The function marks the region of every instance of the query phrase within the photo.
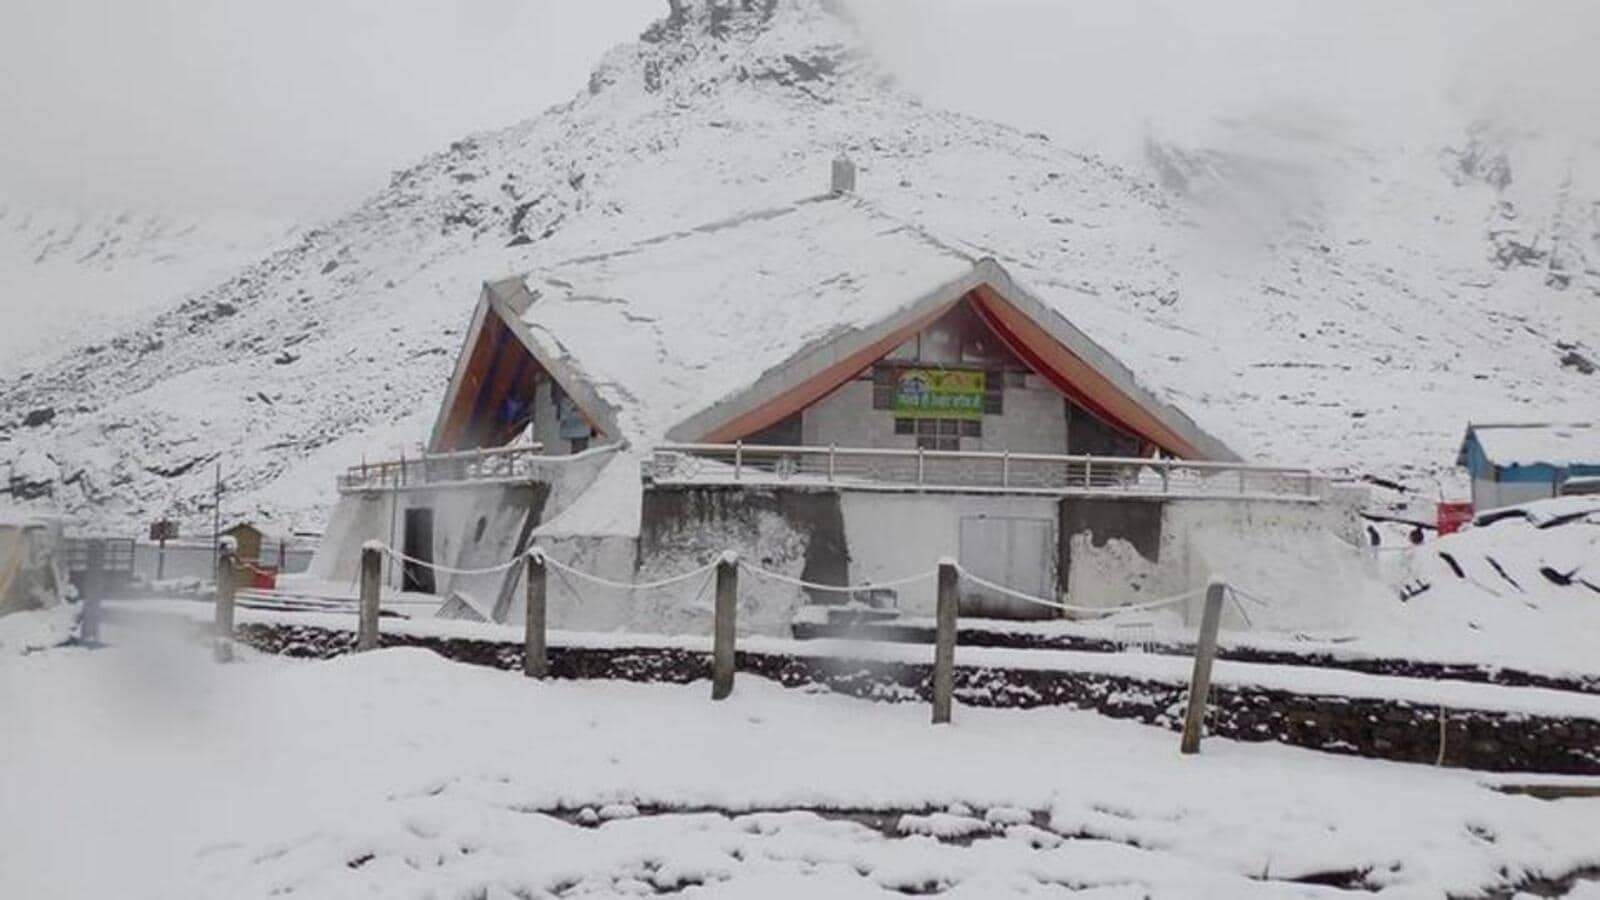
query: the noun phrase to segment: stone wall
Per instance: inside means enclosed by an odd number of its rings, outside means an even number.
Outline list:
[[[1442,731],[1439,708],[1379,699],[1304,695],[1260,688],[1214,687],[1207,722],[1207,734],[1251,742],[1272,741],[1334,753],[1485,770],[1600,775],[1600,721],[1480,710],[1448,710]],[[1085,672],[958,666],[955,673],[956,697],[964,705],[1007,708],[1069,706],[1178,731],[1188,691],[1183,684]],[[931,696],[931,665],[841,658],[738,652],[738,671],[767,678],[789,687],[819,686],[855,697],[894,702],[928,702]],[[675,648],[552,646],[549,650],[550,673],[553,678],[605,678],[647,682],[686,683],[710,678],[709,655]],[[263,651],[308,658],[328,658],[353,649],[354,631],[296,625],[248,623],[238,628],[238,639]],[[521,668],[521,648],[517,643],[383,634],[381,646],[426,647],[452,660],[507,669]]]

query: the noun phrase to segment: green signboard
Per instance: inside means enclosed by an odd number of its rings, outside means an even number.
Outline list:
[[[985,372],[968,370],[947,370],[927,368],[905,368],[897,371],[892,409],[894,416],[901,418],[981,419],[984,410]]]

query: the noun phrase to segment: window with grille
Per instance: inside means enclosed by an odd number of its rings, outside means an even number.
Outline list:
[[[960,437],[966,434],[981,435],[981,422],[974,420],[936,419],[917,419],[915,420],[900,420],[914,423],[914,431],[918,449],[956,451],[960,449]]]

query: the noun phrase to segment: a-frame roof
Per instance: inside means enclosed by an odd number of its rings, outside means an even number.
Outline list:
[[[1181,457],[1233,460],[1238,456],[1136,378],[1127,368],[1070,323],[1062,307],[1023,288],[996,260],[970,253],[881,212],[857,197],[826,195],[631,244],[615,251],[556,262],[524,277],[525,296],[509,281],[493,286],[483,304],[513,318],[513,330],[593,417],[613,424],[617,434],[639,447],[669,440],[730,440],[757,429],[772,413],[812,394],[822,396],[964,297],[976,301],[985,320],[1017,352],[1087,407]]]

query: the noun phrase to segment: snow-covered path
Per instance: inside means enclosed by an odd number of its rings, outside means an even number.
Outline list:
[[[292,890],[293,896],[475,897],[605,895],[681,890],[683,896],[883,896],[886,892],[939,889],[950,896],[1052,895],[1089,887],[1104,896],[1289,896],[1343,893],[1287,880],[1317,873],[1367,869],[1367,882],[1414,896],[1477,892],[1534,873],[1553,875],[1600,864],[1600,799],[1544,801],[1489,792],[1472,773],[1335,757],[1287,748],[1209,740],[1201,757],[1180,758],[1172,734],[1074,711],[961,709],[954,726],[933,729],[922,705],[882,705],[793,691],[744,677],[730,702],[712,704],[706,687],[528,681],[514,674],[448,663],[423,651],[391,650],[315,664],[256,656],[215,667],[202,647],[174,633],[113,630],[114,648],[18,654],[17,628],[0,633],[0,897],[259,897]],[[906,820],[911,828],[963,830],[986,815],[1006,821],[1026,810],[1047,813],[1048,832],[1025,824],[959,846],[923,836],[889,837],[860,823],[803,812],[737,813],[799,807],[924,809],[956,806],[956,816]],[[534,811],[614,803],[733,811],[624,819],[587,829]]]

